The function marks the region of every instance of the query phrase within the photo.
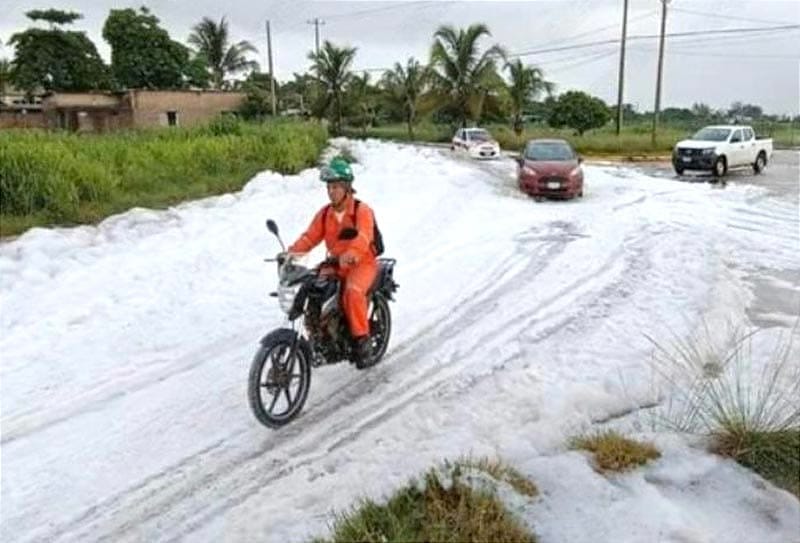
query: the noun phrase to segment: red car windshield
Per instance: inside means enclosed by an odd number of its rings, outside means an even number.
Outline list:
[[[524,154],[524,159],[535,161],[568,161],[576,159],[572,150],[567,144],[556,142],[550,143],[529,143],[526,147]]]

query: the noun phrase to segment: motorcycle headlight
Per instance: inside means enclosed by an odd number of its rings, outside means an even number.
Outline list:
[[[296,296],[299,289],[299,285],[287,286],[279,285],[277,290],[278,294],[278,299],[281,310],[288,314],[292,307]]]

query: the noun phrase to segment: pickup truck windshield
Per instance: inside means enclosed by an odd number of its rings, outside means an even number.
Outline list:
[[[556,143],[532,143],[527,145],[524,154],[524,158],[533,161],[563,161],[574,160],[575,157],[570,147],[566,144],[554,142]]]
[[[692,139],[698,141],[713,141],[717,142],[726,141],[731,131],[730,129],[716,128],[704,128],[693,135]]]

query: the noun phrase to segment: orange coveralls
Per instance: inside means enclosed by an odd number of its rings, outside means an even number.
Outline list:
[[[307,253],[324,240],[329,255],[339,258],[346,253],[355,257],[356,263],[352,265],[340,265],[337,274],[343,281],[342,307],[347,319],[353,337],[358,338],[369,334],[367,293],[375,278],[377,271],[377,261],[372,247],[374,222],[373,211],[363,202],[359,202],[356,216],[355,200],[352,195],[348,195],[344,212],[340,223],[334,210],[329,204],[319,210],[306,231],[289,248],[289,253]],[[338,240],[339,232],[348,227],[358,230],[358,236],[351,240]]]

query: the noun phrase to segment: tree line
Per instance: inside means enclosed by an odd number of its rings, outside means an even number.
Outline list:
[[[374,80],[368,72],[358,73],[353,67],[358,49],[325,41],[318,51],[309,52],[310,71],[293,74],[291,81],[275,82],[279,108],[329,120],[333,132],[338,135],[346,124],[366,129],[380,123],[404,122],[412,140],[415,126],[421,117],[458,127],[480,122],[509,122],[517,134],[521,134],[527,121],[544,122],[555,128],[569,127],[579,134],[605,125],[616,113],[616,107],[608,107],[601,99],[576,90],[555,95],[556,83],[547,80],[542,69],[510,57],[501,45],[485,43],[492,36],[486,24],[474,24],[464,29],[445,25],[436,29],[427,62],[412,57],[395,65]],[[218,23],[204,16],[193,28],[186,45],[173,40],[155,15],[146,9],[111,9],[101,33],[111,47],[111,64],[106,65],[85,32],[63,29],[83,17],[79,13],[54,10],[35,10],[25,13],[30,20],[50,24],[48,29],[34,27],[12,35],[8,43],[16,48],[13,60],[0,60],[0,93],[8,83],[30,94],[39,91],[66,91],[119,90],[129,88],[158,89],[185,89],[189,88],[239,90],[247,94],[240,113],[247,118],[261,118],[271,114],[270,75],[259,71],[259,64],[247,57],[258,50],[246,40],[233,42],[224,16]],[[705,104],[695,104],[691,109],[667,108],[660,114],[664,122],[675,124],[765,118],[760,107],[736,102],[727,111],[715,111]],[[650,114],[636,112],[631,104],[624,105],[625,122],[646,121]]]
[[[30,11],[25,14],[31,21],[48,23],[48,29],[32,27],[12,35],[7,43],[16,49],[13,60],[0,60],[0,84],[13,86],[29,94],[44,91],[77,92],[133,88],[150,89],[169,89],[202,88],[224,89],[232,87],[229,76],[258,69],[258,63],[247,58],[247,54],[257,52],[256,48],[246,40],[231,44],[228,24],[224,17],[217,23],[205,17],[194,27],[188,39],[190,47],[172,39],[156,17],[145,7],[138,9],[112,9],[103,24],[102,35],[111,48],[111,64],[106,66],[92,42],[84,32],[64,29],[83,17],[80,13],[52,9]]]

